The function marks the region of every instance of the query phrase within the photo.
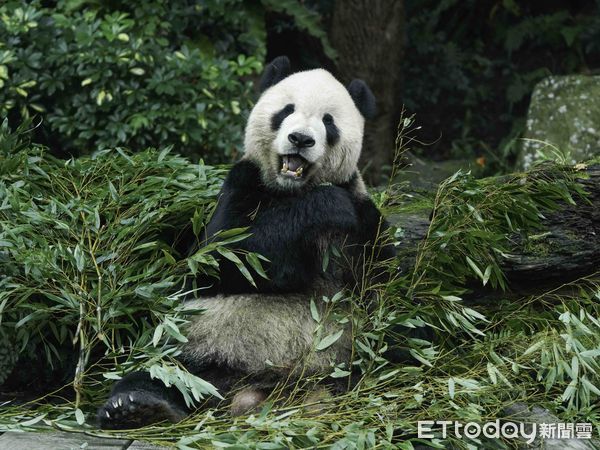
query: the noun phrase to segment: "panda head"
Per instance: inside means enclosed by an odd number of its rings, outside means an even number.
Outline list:
[[[362,80],[354,80],[346,88],[323,68],[290,74],[290,62],[286,56],[275,58],[266,68],[260,84],[262,94],[249,116],[245,136],[245,158],[252,160],[260,167],[263,184],[272,189],[290,191],[305,189],[324,183],[342,184],[348,182],[355,176],[362,145],[365,118],[372,118],[375,113],[375,99],[367,85]]]

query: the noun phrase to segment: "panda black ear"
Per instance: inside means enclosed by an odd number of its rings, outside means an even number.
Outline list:
[[[269,63],[266,67],[260,81],[259,88],[261,93],[270,87],[276,84],[288,76],[291,71],[290,66],[290,62],[287,56],[279,56]]]
[[[371,119],[375,117],[377,111],[376,108],[376,100],[371,90],[363,80],[355,79],[346,87],[356,106],[365,119]]]

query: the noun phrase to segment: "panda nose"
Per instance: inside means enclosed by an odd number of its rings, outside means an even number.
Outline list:
[[[293,132],[288,135],[288,139],[295,147],[300,148],[304,148],[313,147],[315,144],[315,140],[311,137],[302,133],[298,132]]]

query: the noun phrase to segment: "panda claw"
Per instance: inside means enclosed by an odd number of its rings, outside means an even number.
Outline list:
[[[148,425],[161,422],[167,422],[176,423],[183,419],[187,416],[187,411],[182,408],[161,395],[154,392],[124,392],[114,395],[98,412],[98,416],[100,428],[105,429],[128,429],[139,428]]]

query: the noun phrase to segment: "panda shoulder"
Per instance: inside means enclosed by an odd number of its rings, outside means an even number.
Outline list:
[[[358,170],[355,171],[347,182],[340,185],[340,186],[347,190],[355,201],[361,201],[370,199],[366,186]]]
[[[250,160],[242,159],[235,164],[231,169],[225,180],[224,187],[230,189],[245,189],[258,186],[261,182],[260,169],[256,163]]]

